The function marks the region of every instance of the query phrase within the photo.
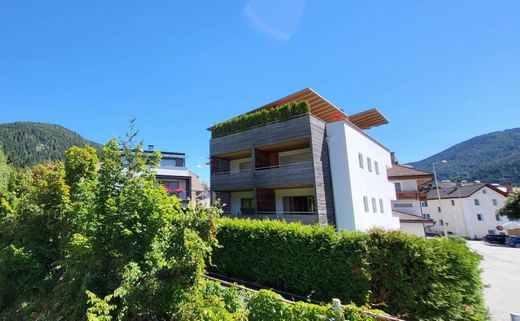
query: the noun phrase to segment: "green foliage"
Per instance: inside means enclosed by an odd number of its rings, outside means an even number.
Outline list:
[[[3,151],[3,147],[0,143],[0,197],[7,191],[7,187],[11,170],[9,165],[7,165],[7,159]]]
[[[215,138],[246,130],[255,127],[264,125],[269,123],[287,120],[293,117],[300,115],[305,114],[310,112],[310,107],[307,101],[298,101],[300,102],[289,103],[269,109],[264,109],[254,112],[242,115],[214,125],[211,129],[212,133],[212,138]]]
[[[16,167],[23,167],[32,166],[45,161],[50,161],[63,160],[65,151],[73,146],[84,146],[89,145],[99,150],[101,145],[87,140],[76,133],[58,125],[44,123],[24,122],[16,122],[14,123],[0,124],[0,142],[3,146],[8,159],[8,163]]]
[[[235,219],[218,219],[219,231],[217,237],[221,248],[215,250],[213,257],[214,270],[220,273],[280,289],[327,302],[334,298],[360,305],[368,304],[379,307],[391,314],[398,315],[411,320],[486,320],[487,316],[483,302],[479,265],[480,257],[469,249],[462,239],[426,239],[399,232],[387,232],[376,230],[369,233],[335,232],[332,228],[322,229],[316,226],[306,226],[296,223]]]
[[[520,189],[515,189],[507,198],[504,204],[499,210],[497,213],[504,216],[508,216],[508,218],[519,219],[520,217]]]
[[[100,320],[183,320],[180,313],[188,298],[200,296],[201,284],[205,263],[215,243],[215,219],[220,210],[196,208],[184,210],[176,197],[170,197],[156,181],[154,173],[146,164],[156,164],[158,160],[155,156],[149,159],[143,154],[141,144],[132,146],[133,133],[122,146],[112,139],[103,149],[101,168],[96,172],[97,157],[93,148],[71,148],[66,153],[65,165],[60,162],[35,166],[27,175],[20,171],[13,175],[1,204],[0,231],[0,319],[32,320],[37,319]]]
[[[499,131],[475,137],[460,143],[432,156],[418,162],[410,163],[415,167],[431,171],[432,163],[447,159],[448,162],[436,169],[440,179],[455,179],[478,180],[486,182],[501,182],[504,178],[508,178],[515,184],[520,184],[520,128],[516,128],[503,131]]]

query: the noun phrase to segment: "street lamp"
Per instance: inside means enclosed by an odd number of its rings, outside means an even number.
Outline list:
[[[448,236],[447,225],[445,218],[444,212],[442,210],[441,206],[441,202],[440,191],[437,176],[435,166],[435,164],[442,163],[447,163],[447,161],[445,160],[443,160],[439,162],[434,162],[432,163],[434,176],[435,180],[436,190],[437,188],[437,194],[439,205],[439,209],[441,213],[443,224],[443,232],[445,237],[447,237]]]

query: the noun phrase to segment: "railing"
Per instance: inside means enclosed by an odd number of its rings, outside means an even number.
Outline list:
[[[423,201],[427,199],[427,194],[416,191],[396,191],[396,194],[397,200],[419,200]]]
[[[305,162],[300,162],[284,164],[275,165],[271,166],[257,167],[256,170],[265,170],[282,168],[291,167],[289,166],[307,165],[312,164],[312,161],[309,161]]]
[[[258,211],[257,213],[261,215],[316,215],[317,213],[313,211],[312,212],[310,211],[307,212],[303,211],[286,211],[279,213],[278,213],[274,211]]]
[[[209,280],[220,283],[222,286],[229,287],[233,287],[248,292],[257,292],[261,289],[267,289],[280,295],[282,297],[277,299],[288,304],[294,304],[297,302],[309,302],[318,305],[323,304],[321,302],[300,296],[296,294],[276,289],[264,287],[257,284],[252,284],[243,280],[214,273],[207,273],[204,277]],[[360,313],[373,317],[378,320],[391,321],[405,321],[403,320],[387,314],[379,314],[371,311],[363,310],[359,310]],[[341,303],[339,299],[333,299],[332,302],[333,308],[338,310],[344,307]]]

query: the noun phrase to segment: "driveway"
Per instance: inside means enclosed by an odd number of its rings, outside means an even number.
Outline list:
[[[520,248],[512,248],[507,246],[486,244],[482,241],[468,241],[468,245],[475,251],[483,256],[483,260],[481,266],[483,270],[482,275],[484,284],[488,286],[485,290],[485,301],[494,321],[511,321],[510,312],[520,313]]]

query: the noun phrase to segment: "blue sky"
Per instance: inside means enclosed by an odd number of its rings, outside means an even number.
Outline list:
[[[209,132],[204,129],[214,124],[309,86],[350,114],[377,106],[389,119],[391,124],[368,131],[371,135],[396,152],[402,162],[419,160],[475,135],[520,126],[520,0],[485,1],[321,1],[317,0],[195,1],[32,1],[0,0],[0,123],[16,121],[36,121],[56,123],[76,131],[89,139],[103,143],[112,137],[123,136],[130,118],[135,117],[143,139],[162,150],[187,152],[189,166],[207,179],[208,168],[196,166],[207,161]]]

